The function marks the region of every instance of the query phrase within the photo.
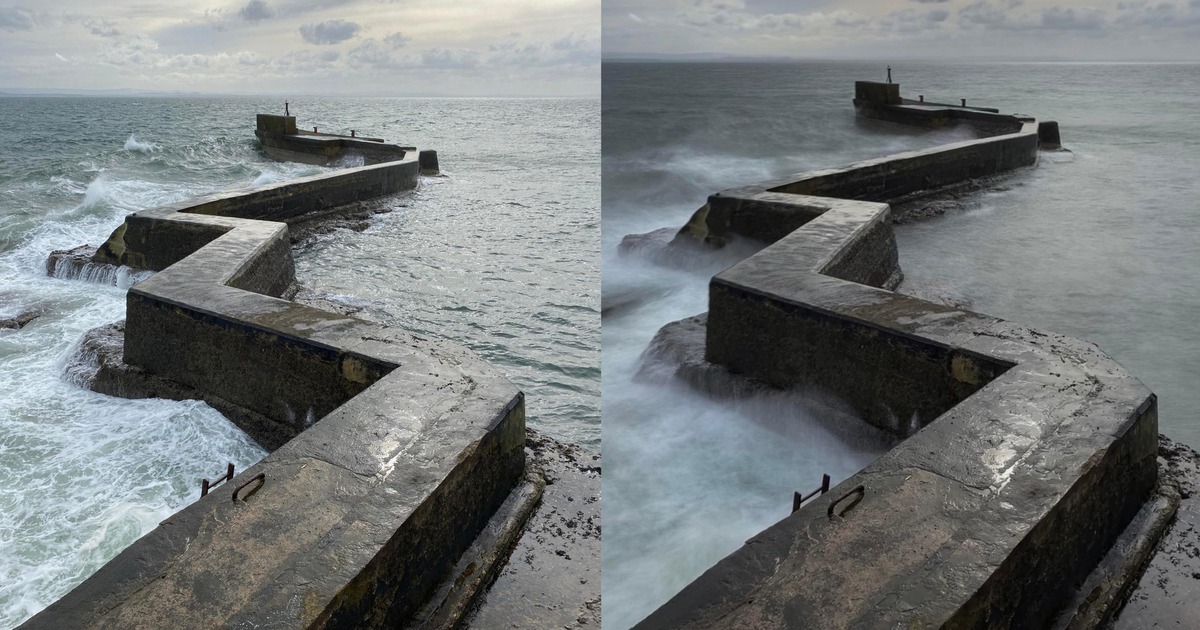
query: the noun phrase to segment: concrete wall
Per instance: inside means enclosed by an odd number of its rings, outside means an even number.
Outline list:
[[[399,163],[354,169],[138,213],[116,232],[104,249],[106,257],[162,271],[128,291],[123,359],[133,369],[249,412],[259,420],[243,427],[274,453],[170,518],[21,628],[186,627],[390,628],[403,626],[432,594],[517,483],[524,470],[524,396],[502,374],[462,347],[426,339],[398,329],[301,305],[277,297],[295,280],[287,224],[241,217],[293,218],[309,211],[410,187],[416,182],[416,153]],[[232,501],[235,488],[264,474],[260,488],[256,481]],[[214,475],[224,469],[224,462],[213,462]]]
[[[361,156],[364,164],[369,165],[397,161],[409,154],[417,152],[415,148],[384,143],[382,139],[303,131],[297,129],[294,117],[259,114],[255,133],[265,153],[275,159],[320,165],[331,165],[343,158],[352,155]],[[435,168],[428,174],[437,173]]]
[[[1000,115],[997,109],[962,105],[953,105],[901,98],[898,84],[893,83],[857,82],[853,103],[859,116],[886,121],[931,128],[938,128],[961,124],[969,125],[988,135],[996,135],[1015,132],[1020,125],[1013,125],[1013,117]]]
[[[278,135],[293,134],[298,133],[295,116],[287,116],[264,114],[257,114],[256,119],[256,129],[265,132]]]
[[[868,286],[881,287],[898,273],[896,249],[886,206],[875,204],[840,204],[803,228],[713,279],[710,289],[706,358],[711,362],[780,388],[818,388],[848,402],[865,421],[906,436],[951,408],[1010,366],[961,349],[915,339],[881,322],[878,326],[808,305],[810,286],[796,278],[798,269],[818,268],[824,277],[837,278]],[[843,230],[850,222],[852,231],[843,247],[830,247],[830,242],[847,237]],[[896,301],[888,316],[898,317],[904,301]],[[924,303],[912,313],[927,315]]]
[[[899,90],[899,85],[895,83],[885,83],[865,81],[855,81],[855,99],[871,103],[876,105],[895,104],[901,103],[901,98]]]
[[[225,228],[194,222],[175,221],[176,212],[293,223],[310,220],[341,206],[415,188],[419,178],[418,154],[414,150],[395,162],[346,169],[248,189],[220,193],[130,215],[97,252],[94,261],[154,270],[165,269],[223,233]]]
[[[703,234],[711,244],[721,244],[734,234],[770,243],[776,241],[822,213],[821,206],[810,207],[796,201],[794,196],[803,195],[883,202],[923,191],[932,191],[969,180],[993,175],[1036,164],[1038,151],[1038,126],[1035,121],[1017,123],[1020,130],[1014,133],[948,144],[928,149],[859,162],[842,167],[808,172],[720,192],[709,197]],[[784,193],[785,197],[772,197],[763,193]]]
[[[799,191],[832,190],[857,198],[882,199],[912,187],[889,183],[927,176],[953,178],[1036,160],[1036,124],[1030,120],[1017,135],[979,140],[726,191],[709,199],[708,228],[721,234],[738,233],[774,244],[712,278],[708,317],[669,325],[678,330],[704,325],[705,356],[713,365],[758,382],[839,397],[874,424],[910,437],[867,468],[765,531],[716,565],[641,623],[638,628],[912,627],[1001,628],[1045,626],[1137,512],[1156,481],[1157,399],[1144,385],[1090,343],[977,313],[924,301],[887,290],[899,273],[886,204],[806,195]]]

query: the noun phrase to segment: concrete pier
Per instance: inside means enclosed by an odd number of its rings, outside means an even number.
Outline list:
[[[437,619],[458,625],[487,585],[481,582],[464,590],[457,580],[481,570],[493,576],[514,539],[542,491],[526,470],[524,395],[501,374],[464,347],[284,299],[295,281],[288,222],[318,219],[342,206],[413,188],[418,180],[419,152],[407,148],[394,160],[241,191],[221,194],[132,214],[94,255],[93,264],[120,264],[158,272],[128,291],[121,360],[103,354],[112,345],[112,330],[84,341],[98,352],[96,386],[117,395],[201,398],[212,403],[273,453],[166,520],[21,628],[171,627],[390,628]],[[468,550],[481,560],[465,568],[457,565]],[[450,604],[430,613],[431,597]]]
[[[901,277],[887,204],[897,198],[1036,163],[1039,140],[1036,120],[976,110],[960,115],[935,106],[897,103],[898,88],[859,85],[855,104],[864,115],[928,126],[931,120],[954,119],[999,133],[979,139],[751,185],[715,194],[676,239],[698,239],[717,246],[736,236],[765,241],[771,245],[711,279],[708,316],[669,324],[659,336],[684,342],[699,335],[670,333],[704,326],[703,352],[712,369],[778,388],[801,388],[845,401],[864,420],[906,439],[870,466],[748,541],[642,622],[637,628],[1042,627],[1052,621],[1142,507],[1157,482],[1157,411],[1155,394],[1091,343],[954,307],[938,304],[893,292]],[[677,349],[674,354],[687,357],[698,349]]]
[[[302,130],[297,127],[295,117],[264,114],[258,114],[255,133],[265,154],[277,160],[298,162],[326,166],[332,165],[349,156],[360,156],[366,165],[397,161],[409,153],[417,152],[415,148],[386,143],[381,139],[361,136],[352,131],[350,135],[344,135]],[[421,151],[420,166],[422,174],[435,175],[439,172],[435,151]]]

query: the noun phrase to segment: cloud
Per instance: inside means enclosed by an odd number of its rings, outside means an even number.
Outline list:
[[[946,21],[949,16],[949,11],[939,9],[923,12],[919,12],[912,9],[905,9],[888,15],[879,21],[880,31],[905,34],[915,34],[930,30],[941,28],[941,24]]]
[[[961,26],[968,29],[976,27],[997,30],[1018,30],[1022,28],[1022,24],[1012,18],[1003,10],[987,2],[977,2],[961,9],[958,13],[958,21]]]
[[[320,23],[303,25],[299,29],[303,39],[309,43],[319,45],[327,45],[339,43],[353,38],[362,29],[357,23],[336,19]]]
[[[388,35],[383,39],[384,43],[393,48],[399,48],[405,46],[412,39],[398,32]]]
[[[574,65],[584,66],[598,64],[600,60],[600,40],[569,34],[550,43],[536,42],[518,42],[515,37],[507,41],[490,44],[486,65],[497,66],[540,67]]]
[[[152,38],[142,35],[137,36],[116,42],[98,56],[97,60],[103,63],[116,66],[146,64],[152,63],[163,56],[158,51],[158,43]]]
[[[410,38],[398,32],[384,37],[382,41],[373,38],[363,41],[360,45],[349,51],[346,58],[351,67],[357,68],[367,66],[382,69],[393,69],[414,67],[418,63],[409,57],[400,54],[401,50],[408,44]]]
[[[477,66],[479,54],[476,50],[466,49],[433,48],[423,53],[421,57],[421,65],[426,68],[439,69],[470,69]]]
[[[120,36],[121,32],[117,29],[115,24],[107,20],[89,19],[85,19],[80,23],[94,35],[107,38],[115,38]]]
[[[911,0],[917,3],[924,4],[945,3],[951,0]]]
[[[273,17],[274,13],[264,0],[250,0],[248,4],[239,10],[238,14],[243,20],[251,22],[258,22]]]
[[[702,27],[711,25],[736,28],[751,18],[745,11],[745,5],[744,0],[691,0],[685,3],[678,16],[684,23],[694,26]]]
[[[1200,23],[1200,0],[1193,0],[1187,5],[1178,5],[1168,2],[1151,3],[1144,0],[1129,2],[1118,2],[1117,7],[1117,14],[1114,22],[1124,26],[1140,26],[1158,29],[1191,27]]]
[[[19,7],[0,7],[0,30],[16,31],[19,30],[31,30],[34,24],[32,11]]]
[[[1041,25],[1045,28],[1053,30],[1090,31],[1099,31],[1104,29],[1107,21],[1104,12],[1097,9],[1087,8],[1078,9],[1070,8],[1053,7],[1042,12]]]

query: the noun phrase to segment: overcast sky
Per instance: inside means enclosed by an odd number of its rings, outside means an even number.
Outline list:
[[[179,1],[133,0],[0,0],[0,88],[135,89],[255,94],[344,93],[391,95],[518,95],[555,96],[599,94],[600,0],[197,0]]]
[[[603,0],[604,55],[614,57],[636,53],[668,54],[715,53],[734,55],[806,58],[887,59],[905,58],[1120,61],[1147,60],[1200,61],[1200,0]]]

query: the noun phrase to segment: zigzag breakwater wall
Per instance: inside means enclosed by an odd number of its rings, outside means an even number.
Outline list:
[[[1157,411],[1155,395],[1092,343],[893,292],[901,277],[888,202],[1037,162],[1039,126],[1032,118],[904,102],[891,87],[859,86],[856,103],[861,115],[923,125],[932,117],[978,125],[986,137],[751,185],[714,194],[676,238],[718,245],[737,235],[770,243],[765,249],[711,279],[708,314],[666,325],[654,343],[679,360],[678,374],[701,383],[719,371],[773,386],[832,394],[850,405],[866,421],[908,438],[874,463],[748,541],[639,624],[639,628],[907,627],[1038,628],[1050,623],[1143,506],[1157,482]]]
[[[419,176],[418,152],[412,150],[391,161],[131,214],[94,256],[97,262],[125,264],[158,272],[128,291],[122,360],[105,357],[98,382],[117,395],[203,398],[221,409],[273,453],[159,525],[22,628],[159,627],[267,627],[340,628],[398,627],[429,616],[421,611],[525,473],[524,395],[499,372],[461,346],[419,337],[397,329],[283,300],[295,278],[287,222],[322,216],[348,204],[413,188]]]

